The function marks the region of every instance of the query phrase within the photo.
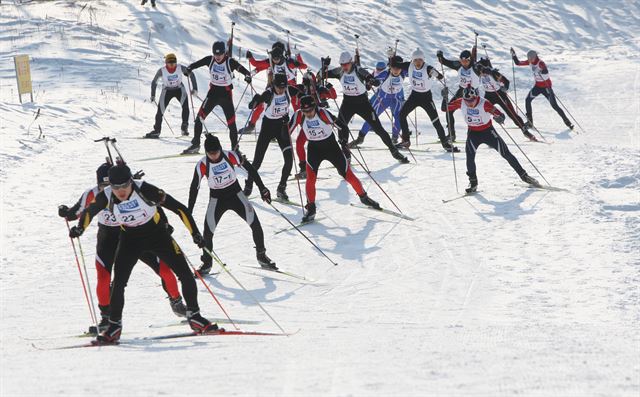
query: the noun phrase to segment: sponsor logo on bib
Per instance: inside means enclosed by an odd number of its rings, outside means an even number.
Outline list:
[[[224,162],[220,164],[213,167],[213,171],[214,175],[219,175],[225,172],[228,168],[228,166],[226,162]]]
[[[138,207],[139,209],[139,204],[137,199],[135,199],[130,201],[122,203],[119,203],[117,206],[120,212],[123,213],[134,212]]]
[[[275,105],[283,105],[287,103],[287,98],[285,97],[276,97],[275,100]]]
[[[307,126],[311,128],[319,127],[320,125],[320,124],[319,120],[310,120],[306,121]]]
[[[473,115],[478,115],[480,113],[479,109],[472,108],[468,108],[467,111],[468,114]]]
[[[213,71],[216,72],[225,72],[226,68],[225,65],[214,64]]]
[[[423,73],[420,71],[414,71],[412,75],[413,78],[420,78],[420,80],[423,76]]]
[[[344,76],[344,82],[347,83],[354,83],[355,81],[355,76],[350,76],[346,75],[348,76]]]

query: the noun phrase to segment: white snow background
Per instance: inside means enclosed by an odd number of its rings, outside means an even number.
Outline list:
[[[0,393],[4,396],[37,395],[240,395],[637,396],[640,392],[640,197],[640,50],[640,8],[637,1],[477,1],[240,1],[158,0],[158,9],[142,8],[137,1],[38,1],[22,4],[4,0],[0,6],[0,181],[2,188],[1,237],[1,344]],[[586,131],[568,131],[542,95],[534,103],[535,121],[551,145],[526,142],[519,130],[507,130],[551,183],[570,192],[555,192],[527,189],[497,153],[484,147],[477,155],[480,194],[445,204],[441,200],[456,196],[451,157],[434,144],[435,132],[423,110],[418,110],[419,142],[413,146],[418,163],[399,165],[384,151],[362,151],[376,178],[413,222],[348,206],[358,198],[333,169],[321,169],[318,185],[319,222],[304,231],[340,265],[334,267],[295,232],[273,234],[288,225],[267,204],[253,200],[265,231],[268,253],[281,268],[315,279],[314,285],[254,276],[239,265],[256,263],[249,229],[239,217],[228,213],[217,228],[213,245],[230,269],[287,331],[300,331],[291,337],[218,336],[135,343],[103,348],[46,351],[35,349],[72,345],[88,340],[74,337],[89,326],[89,316],[64,222],[56,215],[58,204],[72,204],[92,183],[106,151],[92,140],[108,135],[118,138],[121,151],[134,169],[145,169],[146,179],[185,203],[196,157],[141,162],[144,158],[180,152],[188,142],[173,138],[165,124],[159,141],[136,140],[151,129],[156,107],[149,103],[150,80],[168,52],[175,52],[184,65],[209,54],[213,40],[227,39],[231,21],[237,22],[234,45],[262,57],[285,28],[305,60],[317,71],[320,57],[355,49],[353,34],[360,34],[363,65],[372,66],[398,37],[398,53],[407,58],[417,45],[427,53],[427,63],[437,66],[434,53],[441,48],[449,59],[471,46],[476,28],[494,63],[511,80],[510,45],[523,59],[527,50],[536,49],[549,67],[557,94]],[[135,269],[126,292],[123,339],[183,331],[188,327],[148,327],[176,322],[156,276],[141,263]],[[230,277],[223,275],[207,280],[233,319],[258,321],[243,330],[279,331]],[[30,54],[35,102],[18,103],[12,55]],[[273,143],[260,171],[273,194],[280,174],[281,155]],[[170,214],[176,237],[196,265],[200,255],[178,218]],[[93,289],[96,223],[81,238]],[[521,107],[533,80],[529,68],[516,69],[518,103]],[[199,298],[204,316],[219,318],[224,316],[201,284]],[[363,171],[355,167],[369,194],[386,208],[394,209]],[[208,191],[202,187],[194,215],[201,228]],[[464,152],[456,156],[459,190],[466,186]],[[212,114],[206,122],[228,146],[228,134]],[[539,177],[512,141],[499,130],[527,171]],[[173,101],[166,118],[179,131],[179,106]],[[255,143],[253,136],[243,138],[240,148],[252,158]],[[238,123],[241,128],[248,114],[248,94],[239,106]],[[274,204],[293,220],[300,220],[301,209]],[[201,96],[206,95],[207,70],[196,70]],[[237,103],[246,84],[237,78],[233,97]],[[370,133],[365,145],[383,147],[378,137]],[[300,200],[295,182],[287,188],[292,200]],[[457,119],[458,140],[466,136],[462,118]],[[255,87],[263,89],[265,74],[257,75]],[[350,127],[355,134],[362,121],[356,117]],[[447,69],[447,79],[453,87],[454,73]]]

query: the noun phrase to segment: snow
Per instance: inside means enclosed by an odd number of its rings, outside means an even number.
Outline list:
[[[1,360],[0,390],[2,395],[354,395],[637,396],[640,391],[640,194],[640,37],[640,9],[635,1],[494,2],[470,1],[242,1],[158,0],[158,9],[142,8],[135,2],[101,1],[84,2],[58,1],[0,5],[0,179],[2,187],[1,237]],[[587,132],[567,130],[542,96],[533,103],[536,122],[552,145],[525,142],[518,130],[507,130],[551,183],[570,192],[527,190],[501,158],[485,147],[477,154],[480,194],[445,204],[441,200],[456,197],[451,156],[432,144],[436,134],[423,111],[418,111],[419,137],[417,164],[399,165],[383,151],[362,151],[377,180],[405,213],[418,219],[413,222],[348,206],[358,198],[332,168],[321,169],[318,191],[319,224],[305,227],[305,233],[340,265],[334,267],[295,232],[273,234],[288,224],[268,205],[253,199],[265,232],[268,253],[283,269],[307,276],[316,284],[256,277],[239,265],[255,264],[251,233],[241,218],[226,214],[217,230],[213,246],[232,272],[288,332],[300,331],[289,337],[214,337],[159,341],[95,349],[44,351],[33,348],[72,345],[86,340],[70,337],[84,330],[89,320],[65,226],[56,214],[56,205],[73,203],[95,180],[95,169],[106,153],[94,139],[114,135],[133,169],[144,169],[147,179],[185,203],[196,157],[142,162],[145,158],[177,153],[188,144],[163,128],[164,141],[145,141],[134,139],[151,129],[155,108],[149,102],[149,83],[167,51],[177,53],[179,62],[188,63],[208,54],[213,40],[226,39],[231,20],[237,21],[234,45],[264,55],[273,40],[286,38],[279,28],[288,28],[304,59],[317,71],[320,57],[354,49],[353,34],[359,34],[363,63],[372,66],[399,37],[399,53],[406,57],[419,45],[433,65],[437,48],[452,58],[471,45],[475,28],[494,61],[511,78],[508,50],[512,45],[521,57],[534,47],[549,66],[555,91]],[[139,264],[128,283],[123,339],[183,331],[186,327],[147,327],[175,321],[157,277]],[[212,289],[233,318],[261,322],[242,329],[278,332],[276,327],[230,277],[223,275],[209,279]],[[23,52],[31,55],[35,103],[18,103],[11,56]],[[273,144],[260,171],[274,193],[282,159]],[[94,224],[81,239],[91,284],[95,288],[94,250],[96,228]],[[197,266],[200,254],[177,218],[169,214],[176,238]],[[520,107],[532,82],[529,68],[516,69]],[[224,316],[200,284],[202,314],[216,319]],[[368,192],[386,208],[394,209],[363,171],[356,169]],[[463,153],[455,156],[459,189],[466,185]],[[203,222],[207,192],[201,189],[194,217]],[[537,176],[518,148],[499,130],[525,168]],[[177,132],[179,108],[172,103],[166,117]],[[301,217],[300,209],[274,204],[294,221]],[[239,128],[248,115],[248,94],[238,109]],[[208,130],[225,131],[214,115],[207,119]],[[252,158],[253,136],[241,141],[242,150]],[[205,95],[206,72],[198,70],[200,96]],[[370,133],[365,145],[381,147],[380,139]],[[234,99],[238,101],[245,84],[237,78]],[[288,193],[299,202],[297,184],[289,183]],[[462,119],[457,120],[458,139],[465,139]],[[256,88],[264,88],[264,75],[256,75]],[[362,122],[356,118],[350,126],[355,133]],[[446,71],[451,87],[455,74]]]

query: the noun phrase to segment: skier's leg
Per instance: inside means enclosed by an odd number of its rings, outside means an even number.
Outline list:
[[[492,126],[486,131],[487,139],[485,143],[497,151],[509,164],[520,177],[527,173],[522,167],[516,157],[512,154],[504,141],[498,134]]]
[[[378,115],[380,114],[379,109],[381,105],[380,95],[378,90],[372,97],[371,96],[370,103]],[[360,130],[359,133],[360,136],[365,136],[371,129],[371,125],[367,122],[365,121]]]
[[[116,255],[114,267],[113,271],[114,275],[111,291],[110,304],[110,322],[117,323],[121,321],[123,307],[125,302],[124,295],[124,291],[134,266],[138,260],[141,252],[140,242],[136,239],[124,237],[121,235]]]
[[[219,103],[223,110],[229,130],[229,136],[231,144],[231,149],[236,151],[238,140],[238,133],[236,123],[236,118],[234,106],[232,98],[232,91],[228,90],[228,95],[221,98],[220,103]]]
[[[205,98],[198,111],[198,116],[194,123],[194,136],[191,142],[193,145],[200,146],[200,139],[202,132],[204,120],[205,120],[207,116],[213,109],[216,103],[216,102],[213,96],[213,91],[210,90]]]
[[[394,98],[391,105],[391,115],[393,120],[392,129],[392,135],[397,138],[400,134],[401,129],[399,117],[400,111],[404,102],[398,98]]]
[[[317,142],[309,142],[308,147],[308,154],[307,158],[306,167],[307,177],[305,185],[305,189],[308,203],[315,203],[316,191],[315,184],[319,166],[322,160],[321,153],[319,153],[320,148]]]
[[[436,107],[433,101],[431,92],[429,91],[421,104],[421,106],[427,113],[433,125],[436,130],[438,137],[441,142],[446,140],[445,132],[440,120]]]
[[[522,129],[524,126],[524,122],[520,116],[517,113],[508,97],[501,91],[497,91],[498,102],[505,112],[518,127]]]
[[[281,176],[279,184],[279,188],[282,187],[283,191],[286,186],[287,181],[291,173],[293,166],[293,156],[291,142],[290,137],[288,133],[288,126],[286,122],[286,118],[281,120],[280,133],[276,137],[283,156],[284,163],[281,172]]]
[[[303,129],[299,129],[299,132],[296,141],[296,153],[298,157],[300,167],[306,167],[305,162],[306,164],[306,157],[305,144],[307,140],[306,136],[302,130]]]
[[[157,111],[155,117],[155,122],[153,127],[153,131],[158,134],[161,132],[163,116],[167,106],[171,98],[167,93],[167,89],[162,89],[160,97],[158,98],[157,107]]]
[[[257,215],[254,208],[247,198],[242,192],[238,192],[236,196],[231,196],[226,200],[229,200],[229,208],[238,214],[242,218],[245,220],[252,230],[252,236],[257,252],[262,252],[265,250],[264,239],[264,233]]]
[[[99,225],[97,236],[96,253],[96,262],[95,264],[97,276],[96,294],[100,311],[103,318],[108,317],[109,313],[111,281],[111,275],[119,239],[119,228]]]
[[[181,130],[183,134],[188,131],[189,117],[190,114],[189,109],[189,105],[187,89],[182,84],[179,98],[182,108],[182,112],[181,116],[182,116]]]
[[[533,123],[532,106],[532,102],[539,94],[543,92],[539,87],[535,86],[529,91],[525,101],[526,114],[527,118],[530,123]]]
[[[204,231],[203,238],[206,249],[211,250],[213,247],[213,235],[217,225],[224,211],[219,199],[211,196],[210,198],[205,217]],[[204,267],[211,268],[212,262],[211,256],[203,249],[203,253],[201,259]]]
[[[268,119],[265,117],[262,123],[260,133],[257,141],[253,160],[251,163],[257,171],[259,169],[262,163],[265,154],[274,133],[270,130],[273,128],[273,123],[270,123]],[[253,186],[253,179],[249,175],[245,182],[244,190],[248,196],[251,194]]]
[[[393,144],[389,133],[385,130],[380,121],[375,111],[371,105],[367,102],[357,104],[356,113],[369,123],[374,131],[381,139],[386,146],[392,151],[398,150]]]
[[[568,126],[572,124],[570,120],[569,120],[560,106],[558,105],[555,94],[552,88],[547,88],[543,91],[543,95],[547,98],[552,107],[563,120],[564,124]]]
[[[160,260],[153,254],[149,252],[143,252],[140,256],[140,260],[152,269],[161,279],[162,286],[164,290],[170,298],[175,298],[180,297],[180,295],[177,284],[177,280],[167,264]]]
[[[335,167],[339,174],[341,176],[350,184],[359,196],[363,195],[365,192],[360,181],[353,173],[349,164],[344,154],[338,145],[332,138],[331,141],[325,148],[325,155],[327,160]]]
[[[408,121],[408,115],[416,108],[418,104],[417,97],[416,93],[412,92],[406,102],[402,106],[397,119],[399,119],[400,126],[402,133],[402,139],[408,141],[410,136]]]

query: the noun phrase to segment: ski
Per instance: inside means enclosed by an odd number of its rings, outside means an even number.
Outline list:
[[[365,151],[389,151],[389,149],[385,147],[366,147],[360,146],[360,150]],[[423,149],[403,148],[396,148],[402,152],[406,152],[410,151],[408,149],[412,150],[411,151],[411,152],[422,153],[430,152],[430,150],[428,149]]]
[[[398,217],[402,219],[408,220],[411,221],[415,221],[415,218],[410,217],[401,213],[382,208],[379,209],[359,204],[350,203],[351,206],[358,208],[364,209],[368,209],[374,211],[379,212]]]
[[[309,279],[304,276],[293,273],[287,271],[279,270],[281,269],[275,270],[263,268],[259,266],[245,265],[241,265],[242,267],[261,270],[268,272],[278,273],[279,274],[306,281],[312,282],[314,281]]]
[[[442,201],[443,203],[447,203],[453,201],[467,197],[475,195],[477,193],[479,193],[479,191],[474,191],[476,192],[467,193],[454,197],[450,199],[443,199]]]
[[[302,205],[300,203],[292,201],[287,199],[288,200],[277,198],[275,198],[271,201],[277,202],[281,204],[289,205],[297,207],[302,207]]]
[[[87,343],[72,345],[58,347],[44,348],[32,343],[31,346],[37,350],[45,351],[50,350],[64,350],[81,348],[98,347],[112,346],[116,346],[121,344],[121,342],[109,343],[99,343],[95,340]]]
[[[294,176],[289,178],[288,181],[304,181],[307,179],[305,178],[297,178]],[[327,180],[331,178],[327,177],[316,176],[316,180]]]
[[[171,322],[164,324],[152,324],[147,327],[149,328],[159,328],[179,326],[183,326],[188,325],[188,321],[185,319],[175,322]],[[237,324],[248,325],[253,325],[260,324],[262,321],[248,320],[238,320],[234,319],[233,323]],[[207,318],[213,323],[227,324],[231,324],[230,320],[226,318]]]
[[[320,220],[324,219],[324,217],[318,217],[320,218],[316,218],[313,220],[305,222],[301,222],[295,225],[295,226],[299,228],[304,226],[306,225],[313,224]],[[289,226],[289,227],[284,228],[277,231],[273,234],[278,234],[289,231],[294,230],[294,227]]]
[[[203,154],[197,153],[190,153],[188,154],[175,154],[160,156],[141,159],[135,160],[138,161],[149,161],[165,159],[176,158],[194,156],[200,156]]]
[[[550,191],[563,192],[571,192],[567,189],[548,185],[531,185],[529,184],[525,185],[517,184],[515,185],[526,187],[532,189],[546,190]]]

